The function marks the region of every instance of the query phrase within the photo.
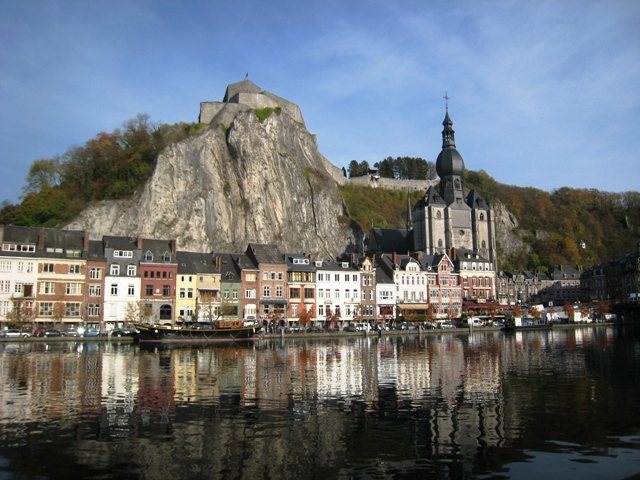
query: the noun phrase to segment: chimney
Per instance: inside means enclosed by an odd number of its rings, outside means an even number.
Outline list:
[[[214,256],[214,262],[216,270],[220,271],[221,269],[222,260],[220,256],[219,255],[215,255],[217,256]]]
[[[41,228],[38,235],[37,245],[37,249],[40,251],[44,251],[45,245],[45,229]]]
[[[397,265],[397,256],[395,250],[392,254],[392,263],[395,265],[393,266]]]
[[[83,252],[85,257],[88,256],[89,247],[90,241],[90,236],[89,232],[85,231],[84,230],[83,243]]]
[[[137,238],[137,247],[138,249],[142,249],[143,247],[143,238],[139,236]]]
[[[171,239],[170,242],[171,253],[174,254],[176,253],[177,249],[177,243],[176,239]]]

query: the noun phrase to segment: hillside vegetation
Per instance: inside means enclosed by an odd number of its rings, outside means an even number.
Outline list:
[[[23,200],[17,205],[4,202],[0,211],[0,224],[55,227],[71,220],[89,204],[95,201],[130,197],[152,175],[159,153],[168,145],[188,137],[200,129],[201,125],[189,123],[155,125],[151,123],[146,115],[139,115],[111,133],[101,132],[81,147],[71,148],[63,155],[47,159],[40,159],[33,162],[26,177]]]
[[[513,233],[522,239],[525,247],[507,257],[503,253],[499,260],[501,269],[520,269],[543,270],[557,264],[566,263],[587,266],[633,251],[640,236],[640,192],[613,193],[582,189],[562,188],[552,192],[500,184],[484,171],[474,172],[468,171],[465,175],[466,190],[476,188],[488,202],[501,202],[518,221],[520,230]],[[148,180],[155,168],[158,154],[168,145],[193,135],[204,126],[197,124],[154,125],[142,114],[110,133],[100,133],[80,147],[71,148],[62,156],[34,161],[27,174],[22,201],[16,204],[5,202],[0,210],[0,224],[55,227],[67,223],[88,205],[96,201],[131,197]],[[340,188],[349,217],[348,222],[367,233],[372,226],[386,228],[405,228],[407,212],[407,191],[375,189],[348,184]],[[403,177],[416,170],[428,178],[433,177],[434,165],[421,159],[389,157],[377,164],[386,176]],[[367,170],[368,162],[354,163],[349,167],[352,174],[359,168]],[[411,192],[409,201],[413,206],[423,193]]]

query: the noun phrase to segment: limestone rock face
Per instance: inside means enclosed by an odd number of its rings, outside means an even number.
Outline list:
[[[249,242],[277,244],[283,251],[305,252],[332,258],[346,251],[354,242],[354,232],[340,220],[345,214],[337,184],[327,166],[331,164],[318,152],[314,136],[284,110],[276,109],[262,123],[251,108],[236,104],[226,104],[216,114],[207,128],[199,134],[167,148],[158,158],[156,169],[142,191],[131,200],[102,202],[85,210],[68,228],[83,229],[91,233],[92,238],[99,239],[104,235],[121,235],[168,239],[176,238],[179,249],[193,251],[219,251],[242,252]]]
[[[498,241],[498,250],[500,254],[506,257],[513,255],[517,252],[525,250],[525,243],[522,239],[518,221],[501,202],[493,202],[492,206],[495,216],[497,243]]]

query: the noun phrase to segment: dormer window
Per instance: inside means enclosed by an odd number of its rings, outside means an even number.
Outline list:
[[[322,261],[316,261],[315,264],[316,267],[322,267]]]
[[[153,260],[153,253],[149,250],[145,252],[144,257],[144,261],[147,262],[152,262]]]
[[[341,266],[343,267],[341,268],[347,268],[349,267],[349,263],[347,262],[342,262]]]
[[[167,263],[171,261],[171,256],[170,252],[166,251],[165,251],[162,256],[162,258],[163,262]]]

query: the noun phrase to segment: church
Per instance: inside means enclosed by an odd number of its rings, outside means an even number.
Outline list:
[[[478,291],[474,295],[471,279],[480,275],[479,284],[491,283],[490,292],[483,292],[481,297],[495,298],[495,273],[497,269],[497,256],[494,211],[476,190],[471,190],[465,196],[464,185],[464,160],[456,148],[454,126],[449,114],[447,104],[442,133],[442,148],[437,158],[436,169],[440,181],[437,187],[429,186],[424,195],[412,208],[408,204],[406,229],[390,229],[372,228],[367,241],[366,253],[373,254],[395,253],[410,254],[415,257],[441,255],[446,254],[453,262],[463,281],[463,288],[469,279],[469,285],[462,297],[468,300],[481,298]]]

